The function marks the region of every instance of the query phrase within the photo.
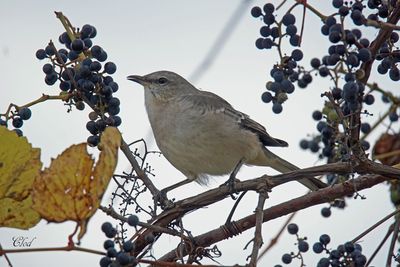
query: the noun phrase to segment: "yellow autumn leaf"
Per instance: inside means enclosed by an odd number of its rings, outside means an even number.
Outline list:
[[[26,137],[18,137],[16,133],[7,129],[6,127],[0,127],[0,226],[4,226],[18,228],[27,229],[34,226],[39,222],[40,218],[39,214],[32,208],[32,200],[30,197],[30,192],[34,179],[39,175],[42,164],[40,160],[40,149],[32,147],[28,142]]]
[[[79,238],[83,235],[86,228],[86,224],[89,219],[95,212],[100,204],[101,198],[104,193],[116,167],[117,161],[118,150],[121,140],[120,132],[115,128],[109,127],[103,133],[101,139],[102,150],[98,161],[95,167],[93,158],[88,153],[86,149],[86,143],[71,146],[55,159],[51,161],[50,167],[45,169],[39,178],[35,180],[32,194],[34,205],[34,209],[39,212],[43,219],[53,222],[62,222],[68,220],[72,220],[77,222],[81,228],[81,232]]]
[[[32,209],[32,199],[30,196],[21,201],[17,201],[11,198],[5,198],[1,199],[0,203],[0,220],[1,226],[16,228],[24,229],[28,229],[36,225],[40,220],[40,216],[38,212]]]
[[[40,149],[36,148],[32,148],[31,143],[30,145],[25,137],[18,137],[16,133],[7,129],[8,128],[0,126],[0,198],[8,197],[17,200],[21,200],[27,197],[29,194],[30,189],[35,178],[38,175],[42,165],[40,161]]]

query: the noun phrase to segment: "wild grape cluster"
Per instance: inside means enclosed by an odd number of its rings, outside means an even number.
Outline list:
[[[377,68],[377,72],[383,75],[389,74],[390,79],[397,82],[400,78],[396,63],[400,62],[400,52],[396,45],[400,37],[396,32],[392,32],[384,42],[376,54],[372,56],[370,40],[362,36],[362,32],[358,28],[347,29],[343,23],[346,17],[350,17],[355,25],[362,25],[373,22],[378,22],[388,17],[390,13],[389,7],[394,5],[396,1],[369,0],[366,7],[363,1],[350,2],[339,0],[333,0],[332,5],[339,10],[335,15],[328,16],[321,28],[321,33],[326,36],[332,44],[328,49],[328,54],[320,58],[313,58],[310,63],[312,69],[322,77],[329,77],[336,83],[330,93],[333,100],[339,106],[343,117],[348,116],[355,112],[360,112],[363,105],[372,105],[375,101],[375,97],[365,90],[367,85],[372,92],[375,88],[364,81],[365,74],[363,66],[373,60],[381,61]],[[322,111],[314,111],[312,117],[318,122],[317,129],[319,133],[310,140],[301,140],[300,147],[304,149],[309,149],[316,154],[320,152],[320,142],[323,146],[321,156],[333,161],[337,158],[342,159],[348,155],[347,143],[344,135],[338,131],[341,119],[331,103],[326,103]],[[372,128],[370,124],[364,122],[360,124],[360,131],[364,134],[369,134]],[[397,108],[392,108],[388,119],[393,122],[398,120]],[[370,144],[366,141],[361,139],[361,145],[364,150],[369,150]],[[390,98],[383,94],[381,99],[385,102],[391,102]],[[341,78],[345,79],[342,87],[340,86]],[[369,15],[364,14],[369,10]]]
[[[295,89],[294,82],[296,82],[300,88],[304,88],[312,82],[312,76],[307,72],[302,72],[298,67],[298,63],[303,57],[303,52],[297,48],[292,51],[290,55],[280,55],[281,59],[279,64],[276,64],[269,74],[273,80],[266,83],[266,87],[267,91],[262,94],[262,100],[266,103],[272,102],[272,109],[274,113],[279,114],[283,111],[282,103],[287,100],[287,94],[293,93]],[[269,2],[263,6],[263,9],[257,6],[252,8],[251,13],[253,17],[261,17],[265,25],[260,28],[260,33],[261,37],[257,39],[255,44],[258,49],[270,49],[274,47],[279,48],[283,39],[284,38],[289,37],[289,43],[296,48],[300,43],[300,37],[296,25],[296,19],[294,15],[290,13],[285,14],[280,21],[276,21],[275,10],[275,6]]]
[[[330,236],[326,234],[320,235],[319,242],[314,243],[312,248],[314,253],[319,254],[325,251],[329,255],[320,259],[316,267],[346,267],[348,266],[361,267],[365,266],[367,260],[366,256],[362,254],[362,248],[360,244],[349,241],[343,244],[341,244],[335,249],[328,249],[327,246],[331,240]]]
[[[326,55],[321,58],[313,58],[310,63],[311,67],[309,70],[297,64],[303,57],[302,51],[298,48],[294,49],[289,55],[283,55],[281,44],[283,39],[287,37],[291,46],[298,46],[301,39],[296,24],[296,17],[290,13],[291,9],[279,20],[275,14],[275,6],[269,2],[262,7],[252,7],[251,16],[261,18],[264,24],[260,29],[261,37],[256,40],[256,48],[261,49],[277,48],[281,59],[280,63],[275,65],[270,72],[272,80],[266,83],[267,91],[262,94],[262,100],[266,103],[272,103],[272,109],[274,113],[282,113],[282,104],[295,89],[294,82],[300,88],[304,88],[313,81],[313,74],[329,78],[335,84],[329,93],[329,98],[322,110],[313,111],[312,118],[318,122],[316,126],[318,133],[310,138],[301,140],[300,147],[319,154],[321,158],[326,158],[330,163],[350,158],[349,143],[349,128],[343,130],[343,121],[355,113],[362,112],[369,116],[368,111],[363,111],[363,105],[373,105],[376,98],[370,93],[376,89],[376,85],[368,84],[364,67],[376,60],[381,62],[377,66],[377,72],[383,75],[388,75],[392,81],[400,81],[400,72],[398,67],[400,60],[400,51],[397,45],[399,38],[398,33],[393,31],[377,50],[371,50],[373,44],[362,33],[358,26],[365,25],[378,25],[390,16],[397,3],[395,0],[385,1],[377,0],[355,1],[332,0],[332,6],[336,9],[331,16],[324,17],[321,32],[332,43],[329,47]],[[381,98],[384,102],[392,104],[389,116],[390,122],[398,121],[399,117],[395,97],[383,93]],[[363,122],[359,125],[360,132],[366,135],[370,133],[372,128],[370,124]],[[366,140],[361,139],[360,144],[363,150],[368,150],[371,146]],[[337,181],[347,177],[333,177],[332,181]],[[349,29],[348,19],[356,26]]]
[[[367,263],[367,259],[362,253],[362,247],[357,243],[347,242],[338,246],[336,249],[329,249],[327,246],[331,240],[330,236],[326,234],[322,234],[319,239],[319,241],[314,243],[312,247],[312,251],[317,254],[321,254],[323,252],[327,253],[327,257],[324,257],[319,260],[316,266],[319,267],[348,267],[346,266],[362,267]],[[292,223],[287,226],[287,231],[292,235],[296,235],[297,239],[297,246],[298,252],[296,253],[292,252],[283,254],[281,259],[284,264],[289,264],[296,258],[303,260],[302,253],[306,253],[310,247],[306,237],[300,238],[298,234],[299,229],[298,224]],[[282,267],[282,265],[278,264],[273,267]]]
[[[117,115],[120,111],[120,100],[112,94],[118,91],[118,85],[110,75],[116,73],[116,65],[112,62],[102,63],[107,60],[108,56],[105,50],[101,47],[93,44],[92,40],[96,37],[97,31],[95,27],[86,23],[80,30],[71,29],[61,34],[57,40],[66,47],[57,50],[52,41],[43,49],[39,49],[36,53],[36,57],[41,60],[47,59],[51,62],[43,65],[43,71],[45,75],[45,83],[52,86],[58,82],[62,94],[69,94],[71,97],[68,104],[75,107],[79,110],[85,109],[85,103],[90,106],[93,110],[89,115],[90,120],[86,125],[87,130],[92,134],[87,140],[90,146],[96,146],[100,139],[99,134],[108,126],[119,126],[121,123],[121,118]]]
[[[108,239],[104,242],[103,246],[106,251],[106,255],[100,259],[100,267],[108,267],[113,266],[115,267],[128,265],[131,266],[136,266],[138,263],[137,259],[132,255],[133,250],[134,252],[135,244],[131,240],[127,240],[123,242],[116,242],[118,239],[115,238],[118,232],[116,228],[109,222],[102,223],[101,229],[104,233]],[[136,215],[132,215],[127,218],[128,225],[135,227],[138,225],[139,220]],[[119,248],[116,248],[116,245],[119,245]]]

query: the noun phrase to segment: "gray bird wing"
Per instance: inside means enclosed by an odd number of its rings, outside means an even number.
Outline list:
[[[260,140],[264,146],[275,146],[284,147],[288,146],[287,142],[273,137],[268,134],[265,127],[253,120],[247,115],[241,112],[234,109],[227,101],[215,94],[207,91],[199,91],[195,94],[186,94],[180,97],[182,101],[187,101],[192,103],[193,107],[198,108],[201,112],[203,114],[207,112],[218,113],[223,113],[232,118],[237,122],[239,126],[245,129],[249,130],[258,135]]]

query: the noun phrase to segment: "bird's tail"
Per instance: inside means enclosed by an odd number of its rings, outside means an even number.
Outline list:
[[[282,173],[298,170],[299,168],[291,163],[281,158],[267,149],[264,149],[265,156],[268,158],[268,166]],[[317,179],[313,177],[309,177],[311,178],[304,178],[297,181],[299,182],[311,190],[314,191],[319,190],[317,189],[325,188],[327,185],[318,179]]]

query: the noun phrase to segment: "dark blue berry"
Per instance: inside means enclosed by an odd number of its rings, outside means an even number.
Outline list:
[[[87,138],[87,141],[88,145],[93,147],[97,146],[100,141],[100,137],[96,135],[92,135]],[[116,230],[114,229],[110,231],[106,233],[105,233],[108,238],[113,238],[115,236],[116,232]]]
[[[290,36],[294,36],[297,32],[297,27],[294,25],[288,25],[286,29],[286,33]]]
[[[323,243],[317,242],[313,245],[313,251],[318,254],[322,252],[324,248],[322,244]]]
[[[116,257],[118,253],[116,249],[113,247],[109,247],[107,250],[107,256],[111,258],[112,258]]]
[[[263,9],[265,13],[269,13],[272,14],[275,10],[275,8],[273,4],[272,3],[268,3],[264,5],[263,8]]]
[[[370,105],[372,105],[375,101],[375,99],[373,95],[369,94],[365,96],[363,100],[365,104]]]
[[[130,215],[127,220],[128,224],[131,226],[136,227],[138,225],[139,221],[139,220],[138,216],[134,215]]]
[[[119,253],[116,258],[117,261],[122,265],[126,265],[130,262],[130,258],[128,254],[124,253]]]
[[[110,231],[112,228],[113,230],[113,225],[109,222],[105,222],[101,225],[101,229],[104,233]]]
[[[371,131],[371,127],[369,123],[362,123],[360,127],[361,132],[363,132],[365,134],[369,133]]]
[[[49,74],[53,72],[54,70],[53,65],[49,63],[45,63],[47,64],[43,65],[42,69],[45,74]]]
[[[300,141],[300,147],[305,150],[309,148],[309,142],[307,140],[303,139]]]
[[[347,242],[344,244],[344,248],[347,253],[350,253],[354,251],[355,249],[354,244],[351,242]]]
[[[19,108],[18,113],[19,115],[22,120],[26,120],[30,119],[31,115],[32,114],[30,109],[28,107],[24,107],[20,109]]]
[[[112,260],[108,257],[102,257],[100,261],[100,267],[109,267],[112,262]]]
[[[83,40],[79,39],[74,39],[76,40],[72,41],[71,45],[71,49],[78,53],[79,53],[83,50],[84,46],[84,44]]]
[[[85,24],[82,28],[80,32],[80,36],[82,39],[90,37],[91,33],[92,35],[93,27],[91,25],[87,24]]]
[[[134,245],[129,239],[127,242],[126,240],[123,244],[123,250],[126,252],[130,252],[134,249]]]
[[[297,234],[299,229],[297,224],[293,223],[289,223],[291,224],[288,224],[287,229],[289,233],[290,234],[294,235]]]
[[[295,47],[300,45],[300,36],[296,34],[296,35],[291,36],[289,40],[289,42],[292,46],[296,46]]]
[[[56,52],[53,46],[48,45],[47,47],[46,45],[45,51],[48,56],[53,56],[55,53]]]
[[[44,49],[40,49],[36,51],[36,58],[40,60],[41,60],[47,57],[46,53]]]
[[[272,25],[275,21],[275,16],[271,13],[266,13],[263,18],[263,22],[267,25]]]
[[[317,121],[321,120],[322,118],[322,112],[318,110],[314,111],[312,114],[312,118]]]
[[[318,142],[314,140],[313,140],[311,141],[310,141],[308,145],[311,152],[316,153],[318,152],[320,148]]]
[[[327,207],[325,207],[321,209],[321,215],[326,218],[331,216],[331,209]]]
[[[282,23],[286,26],[295,24],[295,22],[296,20],[294,15],[290,13],[288,13],[284,15],[282,19]]]
[[[309,248],[309,245],[306,241],[302,240],[300,242],[299,240],[298,247],[299,251],[305,253],[303,252],[307,252]]]
[[[252,8],[251,11],[251,15],[256,18],[261,16],[262,14],[261,8],[257,6],[256,6]]]
[[[115,63],[111,62],[107,62],[104,66],[104,71],[108,74],[112,74],[116,72],[116,67]]]
[[[313,58],[312,60],[311,58],[311,63],[310,63],[311,65],[314,69],[318,69],[320,67],[321,63],[321,61],[317,58]]]
[[[349,13],[349,8],[346,6],[341,6],[338,11],[341,16],[347,16]]]
[[[13,127],[17,128],[21,128],[23,125],[23,120],[19,117],[14,117],[12,121],[12,123]]]
[[[272,111],[276,114],[278,114],[282,112],[283,108],[281,103],[275,102],[277,103],[274,103],[272,107]]]
[[[300,61],[303,57],[303,53],[300,49],[296,49],[292,51],[291,56],[295,61]]]
[[[270,27],[266,26],[262,26],[260,29],[260,32],[261,36],[266,37],[270,36],[271,32],[271,31]]]
[[[392,112],[389,114],[389,118],[391,122],[395,122],[398,121],[399,117],[397,113],[396,112]]]
[[[282,262],[286,264],[290,264],[292,260],[292,256],[290,254],[286,253],[287,254],[283,254],[282,258]]]
[[[263,96],[261,97],[263,102],[266,103],[268,103],[272,101],[273,97],[271,93],[269,92],[265,92],[261,95]]]
[[[369,49],[367,48],[361,48],[359,51],[358,55],[357,55],[359,60],[362,60],[360,61],[365,62],[371,60],[372,56],[372,55]]]
[[[335,24],[336,24],[336,18],[334,16],[330,16],[326,18],[325,24],[329,27],[330,27]]]
[[[389,71],[389,76],[391,80],[395,81],[399,81],[400,79],[400,71],[396,66],[392,66],[392,67]]]
[[[109,240],[106,240],[103,244],[104,249],[106,249],[106,250],[112,247],[114,247],[115,244],[114,241],[107,239]]]
[[[321,258],[318,263],[317,267],[329,267],[330,265],[330,260],[327,258]]]
[[[339,8],[343,6],[343,0],[333,0],[332,3],[332,4],[335,8]]]
[[[56,83],[58,77],[56,73],[54,72],[51,73],[46,75],[45,79],[45,83],[48,85],[52,85]]]
[[[330,243],[330,239],[329,235],[325,234],[324,234],[320,236],[319,241],[324,245],[326,245]]]
[[[120,117],[118,116],[111,116],[106,119],[107,126],[108,125],[117,127],[121,125],[122,122]]]

